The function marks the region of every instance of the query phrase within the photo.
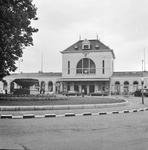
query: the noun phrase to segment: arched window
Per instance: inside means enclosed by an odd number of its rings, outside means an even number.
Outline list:
[[[115,83],[115,93],[118,94],[120,93],[120,83],[121,82],[117,81]]]
[[[115,85],[119,85],[120,83],[121,82],[117,81],[116,80]]]
[[[7,81],[4,80],[3,84],[3,88],[4,90],[7,89],[8,83],[7,85]]]
[[[126,81],[124,83],[124,92],[127,94],[129,91],[129,83],[130,82]]]
[[[139,83],[136,81],[134,81],[133,84],[136,85]]]
[[[5,90],[6,95],[7,93],[8,88],[7,90],[8,86],[8,85],[7,81],[4,80],[3,86],[3,90]]]
[[[81,59],[78,63],[76,67],[76,73],[79,74],[95,74],[96,72],[96,68],[95,64],[91,59],[87,58],[82,58],[84,59]]]
[[[55,85],[56,85],[56,93],[60,93],[60,86],[61,84],[58,80]]]
[[[124,83],[125,86],[128,86],[129,84],[128,80],[127,82],[126,80]]]
[[[138,81],[134,81],[133,84],[133,91],[136,91],[138,88]]]
[[[51,93],[53,90],[53,83],[50,81],[48,84],[48,89]]]
[[[43,80],[41,83],[41,89],[45,90],[45,82]]]

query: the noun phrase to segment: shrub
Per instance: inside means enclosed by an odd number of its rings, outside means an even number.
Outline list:
[[[21,94],[23,95],[18,94],[20,95],[6,94],[0,94],[0,100],[13,100],[11,101],[15,100],[19,100],[17,101],[21,100],[19,101],[23,100],[27,101],[32,100],[42,101],[43,100],[50,100],[48,101],[52,100],[50,101],[57,100],[64,100],[68,98],[65,96],[50,95],[39,94],[35,95],[31,94],[33,95]]]

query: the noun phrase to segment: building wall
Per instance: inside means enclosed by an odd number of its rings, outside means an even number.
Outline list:
[[[111,89],[112,93],[116,93],[115,94],[117,93],[117,89],[115,84],[116,82],[120,82],[120,93],[118,94],[124,94],[125,92],[125,84],[124,84],[126,81],[130,84],[126,86],[128,86],[128,94],[133,92],[137,89],[141,89],[142,88],[141,81],[141,77],[135,77],[137,76],[133,77],[127,76],[128,77],[122,76],[120,77],[112,77],[111,80]],[[148,80],[146,77],[144,80],[144,84],[143,86],[148,88]],[[136,81],[138,84],[135,85],[134,82]]]
[[[85,56],[86,53],[63,53],[62,58],[62,77],[65,78],[89,78],[87,77],[96,78],[107,78],[111,77],[113,70],[112,63],[113,65],[113,60],[112,53],[110,52],[92,52],[86,51],[89,53]],[[94,74],[76,74],[76,67],[78,62],[83,58],[87,58],[92,59],[96,66],[96,73]],[[102,70],[102,63],[103,59],[105,62],[105,72],[103,75]],[[70,61],[70,74],[68,74],[68,61]]]
[[[45,92],[49,92],[49,82],[52,82],[53,86],[52,87],[52,91],[56,93],[59,91],[61,91],[61,87],[62,87],[60,80],[59,82],[59,77],[38,77],[38,78],[31,76],[33,77],[28,77],[34,79],[38,79],[39,81],[39,91],[41,88],[41,83],[44,82],[45,88]],[[0,83],[0,87],[4,90],[7,90],[8,93],[11,93],[11,84],[13,81],[13,80],[17,78],[17,75],[14,79],[14,76],[10,77],[12,76],[8,76],[4,78],[7,84],[7,86],[5,86],[3,82]],[[14,88],[13,86],[14,90],[16,88],[21,88],[15,83],[14,84]],[[37,87],[33,86],[31,87],[30,88],[30,89],[34,89]]]
[[[137,88],[140,89],[142,88],[141,81],[141,77],[137,76],[132,77],[130,76],[123,76],[117,77],[119,76],[114,76],[110,78],[111,83],[109,86],[109,82],[104,82],[104,83],[100,81],[99,82],[95,82],[94,87],[95,85],[95,90],[102,90],[103,85],[104,86],[106,91],[108,90],[108,91],[110,90],[109,88],[111,87],[111,92],[114,94],[125,94],[125,87],[124,83],[127,81],[129,83],[128,88],[128,94],[129,94],[135,91]],[[48,92],[49,90],[48,83],[51,82],[53,83],[52,91],[56,93],[60,91],[60,92],[64,91],[64,82],[63,84],[59,81],[61,81],[60,77],[42,77],[38,78],[35,78],[39,80],[39,83],[41,87],[41,82],[44,82],[45,84],[45,91]],[[0,82],[0,88],[3,90],[7,89],[8,93],[11,93],[11,81],[12,83],[14,79],[18,77],[13,78],[15,77],[8,76],[6,78],[5,76],[6,83],[7,81],[7,86],[5,86],[3,82]],[[148,89],[148,77],[144,77],[144,87],[147,87]],[[115,83],[117,82],[121,83],[120,84],[118,88],[119,88],[119,93],[117,93],[117,88]],[[71,89],[69,90],[74,90],[74,82],[71,82]],[[18,85],[14,83],[14,88],[19,88],[19,86]],[[136,81],[138,84],[136,85],[132,84]],[[89,84],[87,84],[87,91],[89,91],[88,88]],[[79,91],[81,91],[81,86],[79,86]],[[31,87],[31,89],[34,89],[36,87]],[[34,78],[33,76],[32,78]],[[67,86],[66,84],[65,86]],[[57,84],[58,83],[60,84]]]

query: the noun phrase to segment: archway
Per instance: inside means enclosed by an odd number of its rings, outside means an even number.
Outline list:
[[[10,85],[10,93],[13,93],[14,89],[14,82],[11,82]]]
[[[133,84],[133,92],[137,90],[138,88],[138,81],[134,81]]]
[[[60,93],[60,86],[61,84],[58,80],[55,85],[56,85],[56,93]]]
[[[43,81],[41,81],[40,90],[40,94],[44,94],[45,92],[45,82]]]
[[[115,83],[115,94],[120,94],[120,83],[121,82],[117,81]]]
[[[48,89],[51,93],[53,90],[53,84],[50,80],[50,82],[48,82]]]
[[[8,85],[7,81],[4,80],[3,83],[3,89],[5,92],[6,95],[7,93],[7,89]]]
[[[129,83],[130,82],[126,81],[124,83],[124,93],[127,94],[129,93]]]

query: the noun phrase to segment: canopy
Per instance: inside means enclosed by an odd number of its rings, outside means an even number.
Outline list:
[[[39,81],[36,79],[26,78],[22,78],[20,79],[16,79],[12,81],[19,85],[23,87],[23,88],[26,87],[27,88],[31,86],[36,85],[38,86],[39,85]]]

